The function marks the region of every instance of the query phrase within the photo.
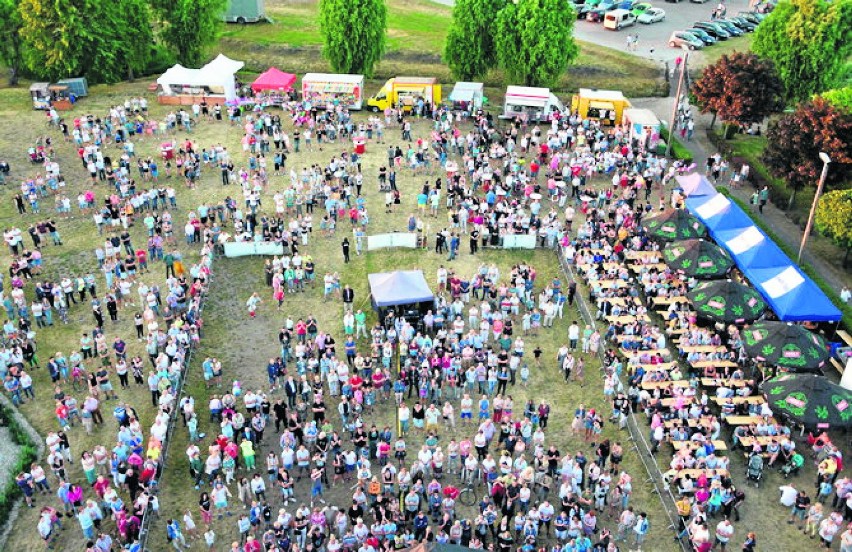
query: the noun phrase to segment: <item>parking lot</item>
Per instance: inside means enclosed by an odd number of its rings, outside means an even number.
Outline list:
[[[709,0],[704,3],[695,3],[685,0],[678,3],[671,3],[660,0],[641,0],[650,2],[654,7],[662,8],[666,13],[665,20],[648,25],[639,24],[616,31],[605,29],[602,23],[593,23],[581,19],[576,22],[574,34],[578,39],[627,52],[627,35],[639,33],[638,49],[632,53],[645,58],[663,62],[673,60],[682,52],[678,49],[669,47],[668,40],[672,32],[690,27],[696,22],[710,20],[711,14],[718,4],[719,0]],[[726,0],[727,14],[732,15],[749,9],[750,0]],[[735,42],[742,39],[730,38]]]

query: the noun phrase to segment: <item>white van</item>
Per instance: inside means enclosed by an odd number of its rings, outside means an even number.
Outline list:
[[[630,11],[622,9],[617,9],[606,13],[604,20],[604,28],[614,30],[618,30],[624,27],[630,26],[635,24],[637,20],[636,16],[631,13]]]

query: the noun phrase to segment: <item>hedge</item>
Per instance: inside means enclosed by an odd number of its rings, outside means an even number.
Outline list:
[[[10,432],[12,442],[18,446],[18,457],[10,474],[10,479],[4,487],[0,488],[0,520],[6,520],[15,503],[22,494],[15,479],[20,472],[29,471],[30,465],[38,459],[38,450],[36,446],[31,440],[29,435],[19,423],[13,414],[4,404],[0,402],[0,424],[7,426]]]
[[[671,154],[676,158],[684,161],[688,164],[692,163],[694,157],[691,151],[684,146],[675,138],[671,142]],[[663,125],[660,126],[660,137],[668,143],[670,139],[668,129]]]
[[[832,301],[840,310],[842,314],[842,324],[848,330],[852,330],[852,305],[848,304],[842,302],[837,291],[830,285],[807,263],[800,264],[800,267],[821,289]],[[797,256],[797,251],[794,251],[787,243],[780,239],[774,231],[760,218],[751,217],[754,223],[771,239],[792,259]],[[737,197],[733,196],[727,188],[719,187],[718,191],[739,205],[744,212],[751,214],[751,206],[746,202]]]

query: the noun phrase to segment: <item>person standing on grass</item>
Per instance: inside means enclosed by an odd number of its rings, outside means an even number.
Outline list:
[[[350,262],[350,243],[348,237],[344,237],[343,242],[342,240],[341,246],[344,260],[345,264]]]

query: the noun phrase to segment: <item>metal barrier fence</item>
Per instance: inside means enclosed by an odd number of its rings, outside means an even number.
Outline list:
[[[175,430],[177,417],[180,413],[180,401],[193,354],[193,350],[191,346],[187,348],[184,358],[180,377],[178,381],[176,392],[177,402],[168,420],[168,426],[161,453],[157,481],[161,479],[166,469],[171,440],[173,434]],[[150,501],[142,515],[139,537],[140,550],[147,551],[151,550],[148,546],[148,540],[150,533],[150,526],[152,522],[151,507]],[[200,317],[202,313],[212,279],[212,270],[208,275],[207,289],[202,292],[199,298],[195,318]],[[203,340],[203,325],[199,330],[199,336]],[[156,492],[159,493],[159,484]]]
[[[652,484],[654,488],[653,493],[659,497],[664,512],[669,520],[669,528],[678,531],[678,516],[675,504],[676,500],[664,478],[663,473],[659,466],[636,416],[632,409],[627,417],[627,429],[630,435],[633,450],[637,453],[647,473],[648,478],[643,482]],[[585,297],[579,292],[575,297],[581,315],[585,322],[596,328],[596,320],[589,309]],[[564,257],[561,248],[557,248],[556,253],[561,269],[570,281],[579,281],[570,264]],[[686,552],[692,550],[681,540],[677,540],[680,547]],[[618,389],[625,389],[620,377],[616,374]],[[603,347],[597,352],[603,366]]]

